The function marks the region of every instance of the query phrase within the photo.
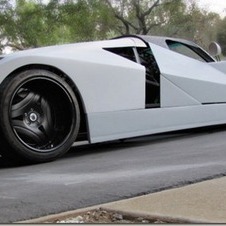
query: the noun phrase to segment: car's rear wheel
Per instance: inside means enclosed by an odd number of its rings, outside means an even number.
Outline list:
[[[1,151],[2,155],[12,159],[33,162],[44,162],[51,161],[61,156],[68,150],[75,140],[78,133],[80,122],[80,115],[78,102],[72,89],[62,76],[60,77],[51,71],[32,69],[34,70],[27,70],[10,76],[0,85],[0,129]]]

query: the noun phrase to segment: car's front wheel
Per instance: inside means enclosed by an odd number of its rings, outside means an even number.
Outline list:
[[[0,130],[1,154],[12,159],[33,162],[45,162],[54,160],[64,154],[71,146],[75,140],[78,133],[80,122],[80,114],[78,102],[72,89],[62,76],[60,77],[52,72],[44,70],[30,69],[10,76],[4,80],[0,87]]]

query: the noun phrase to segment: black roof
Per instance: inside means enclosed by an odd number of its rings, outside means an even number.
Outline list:
[[[213,62],[216,60],[211,56],[206,51],[196,44],[194,42],[183,39],[169,37],[159,36],[138,35],[126,35],[124,36],[117,37],[114,39],[124,38],[128,38],[132,37],[133,38],[137,38],[141,39],[144,43],[152,43],[156,45],[160,46],[164,48],[169,49],[167,42],[168,41],[178,42],[183,44],[188,45],[193,48],[194,51],[204,59],[208,62]]]
[[[134,38],[138,38],[142,40],[147,43],[152,43],[168,49],[169,48],[166,42],[167,41],[174,41],[186,44],[192,46],[201,48],[198,45],[191,41],[190,41],[183,39],[169,37],[159,36],[140,35],[123,35],[125,36],[120,36],[113,39],[126,38],[132,37]]]

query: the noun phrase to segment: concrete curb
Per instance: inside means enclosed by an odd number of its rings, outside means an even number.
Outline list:
[[[22,221],[15,223],[53,223],[59,220],[65,220],[69,218],[73,218],[77,216],[82,215],[90,211],[98,210],[102,210],[121,214],[125,218],[132,220],[140,217],[152,221],[161,221],[169,223],[191,223],[196,224],[201,223],[205,224],[210,223],[226,223],[226,214],[225,216],[226,208],[226,177],[221,178],[215,179],[181,187],[150,194],[108,203],[105,203],[81,209],[51,215],[30,220]]]
[[[59,220],[63,220],[72,217],[83,214],[89,211],[93,211],[97,209],[99,209],[110,212],[116,212],[122,215],[127,219],[132,219],[141,217],[147,220],[153,221],[157,221],[158,220],[163,222],[172,223],[184,224],[188,223],[195,224],[203,223],[207,223],[209,222],[199,221],[194,221],[189,219],[183,218],[170,217],[170,216],[155,215],[144,213],[137,211],[138,212],[126,211],[119,210],[112,208],[104,207],[101,205],[96,205],[98,206],[94,206],[80,209],[71,211],[64,212],[57,214],[53,214],[46,216],[29,220],[22,221],[16,222],[14,223],[29,224],[52,223],[53,223]]]
[[[209,222],[203,221],[196,221],[184,218],[180,218],[167,216],[159,215],[149,214],[138,211],[135,212],[131,211],[125,211],[119,210],[112,208],[105,207],[101,207],[101,209],[107,211],[112,212],[116,212],[125,216],[128,218],[137,218],[141,217],[147,220],[154,221],[158,220],[169,223],[173,223],[184,224],[189,223],[194,224],[207,223]]]

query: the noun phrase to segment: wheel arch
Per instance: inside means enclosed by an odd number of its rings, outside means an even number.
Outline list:
[[[6,78],[8,78],[8,77],[19,73],[26,70],[35,69],[41,69],[49,71],[54,73],[58,76],[64,79],[70,86],[73,90],[77,98],[80,110],[81,118],[81,123],[78,136],[77,139],[80,140],[89,140],[88,121],[86,115],[86,109],[85,104],[82,97],[80,92],[78,88],[74,82],[68,75],[58,68],[54,66],[41,64],[28,64],[30,65],[25,65],[18,68],[10,73]]]

